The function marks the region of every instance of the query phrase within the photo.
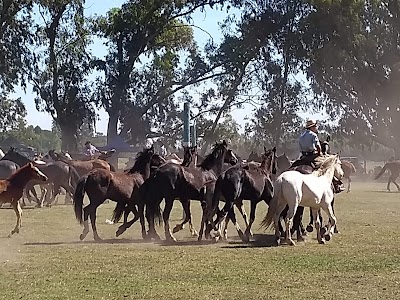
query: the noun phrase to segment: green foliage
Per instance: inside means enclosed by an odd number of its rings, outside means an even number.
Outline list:
[[[18,126],[20,122],[26,115],[26,111],[25,107],[20,98],[16,99],[9,99],[4,96],[0,95],[0,132],[4,133],[9,130],[14,129]]]
[[[83,16],[83,1],[73,0],[54,1],[39,1],[39,7],[45,22],[37,27],[37,45],[45,50],[39,53],[40,64],[36,69],[32,79],[37,96],[35,100],[38,109],[50,113],[61,130],[63,141],[63,149],[70,150],[77,150],[77,134],[84,122],[92,123],[94,118],[94,109],[91,102],[91,90],[88,79],[91,69],[91,57],[87,50],[90,39],[90,35]]]

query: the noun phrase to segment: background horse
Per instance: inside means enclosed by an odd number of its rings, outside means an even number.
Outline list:
[[[9,236],[19,232],[21,225],[22,209],[18,200],[22,197],[25,186],[30,180],[35,179],[43,181],[47,181],[47,176],[31,163],[29,163],[24,166],[18,170],[8,178],[4,180],[0,180],[0,203],[10,203],[16,213],[17,221],[15,228],[11,232]]]
[[[347,178],[348,182],[348,185],[347,192],[350,192],[351,190],[351,181],[352,183],[351,175],[357,172],[355,167],[350,161],[342,160],[342,168],[344,172],[344,178]]]
[[[380,178],[385,172],[387,170],[389,170],[391,174],[390,175],[388,179],[387,188],[388,191],[390,191],[390,184],[391,182],[394,183],[398,190],[399,191],[400,191],[400,187],[399,184],[397,184],[396,180],[400,173],[400,161],[393,161],[385,164],[381,170],[375,177],[374,179],[376,180]]]

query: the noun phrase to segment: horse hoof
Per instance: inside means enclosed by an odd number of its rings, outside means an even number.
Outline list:
[[[280,238],[277,238],[275,242],[276,242],[276,246],[280,246],[281,245],[281,241]]]
[[[125,229],[121,228],[119,228],[116,232],[116,237],[118,237],[125,232]]]
[[[320,245],[321,244],[326,244],[325,240],[323,239],[322,239],[318,241]]]
[[[306,239],[302,236],[298,236],[297,238],[297,242],[304,242],[305,240]]]
[[[307,225],[306,230],[306,231],[310,233],[313,232],[313,226],[311,225]]]
[[[173,233],[177,233],[178,232],[181,230],[182,230],[183,227],[179,225],[176,225],[173,229]]]
[[[216,243],[219,241],[220,237],[218,236],[214,236],[212,239],[213,242]]]
[[[288,244],[291,246],[295,246],[296,245],[294,241],[291,239],[288,241]]]
[[[80,240],[83,241],[85,239],[86,235],[85,234],[81,234],[80,236]]]
[[[199,234],[196,232],[192,232],[191,235],[193,237],[199,237]]]
[[[332,236],[328,234],[324,236],[324,237],[326,241],[330,241],[331,237]]]
[[[327,231],[327,228],[326,227],[322,227],[320,231],[321,233],[321,235],[325,235]]]
[[[93,238],[95,239],[94,240],[97,242],[101,242],[103,240],[98,236]]]

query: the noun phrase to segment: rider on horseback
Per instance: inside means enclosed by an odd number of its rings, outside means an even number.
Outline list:
[[[318,137],[317,132],[318,134],[318,128],[317,121],[313,120],[307,120],[305,127],[306,130],[300,135],[299,140],[299,144],[301,153],[301,157],[290,166],[294,167],[302,165],[310,165],[314,162],[315,158],[321,155],[321,144]]]
[[[84,154],[88,160],[93,159],[94,159],[97,153],[101,154],[101,151],[96,148],[96,147],[92,145],[90,141],[88,141],[85,143],[85,147]]]

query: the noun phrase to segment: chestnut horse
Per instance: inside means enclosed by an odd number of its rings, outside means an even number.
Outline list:
[[[21,225],[22,209],[20,205],[19,200],[22,196],[26,185],[29,181],[34,179],[43,181],[47,181],[47,176],[31,163],[29,163],[24,166],[18,170],[8,178],[4,180],[0,180],[0,203],[10,203],[16,213],[17,221],[15,228],[11,232],[9,236],[10,237],[14,234],[19,232]]]

